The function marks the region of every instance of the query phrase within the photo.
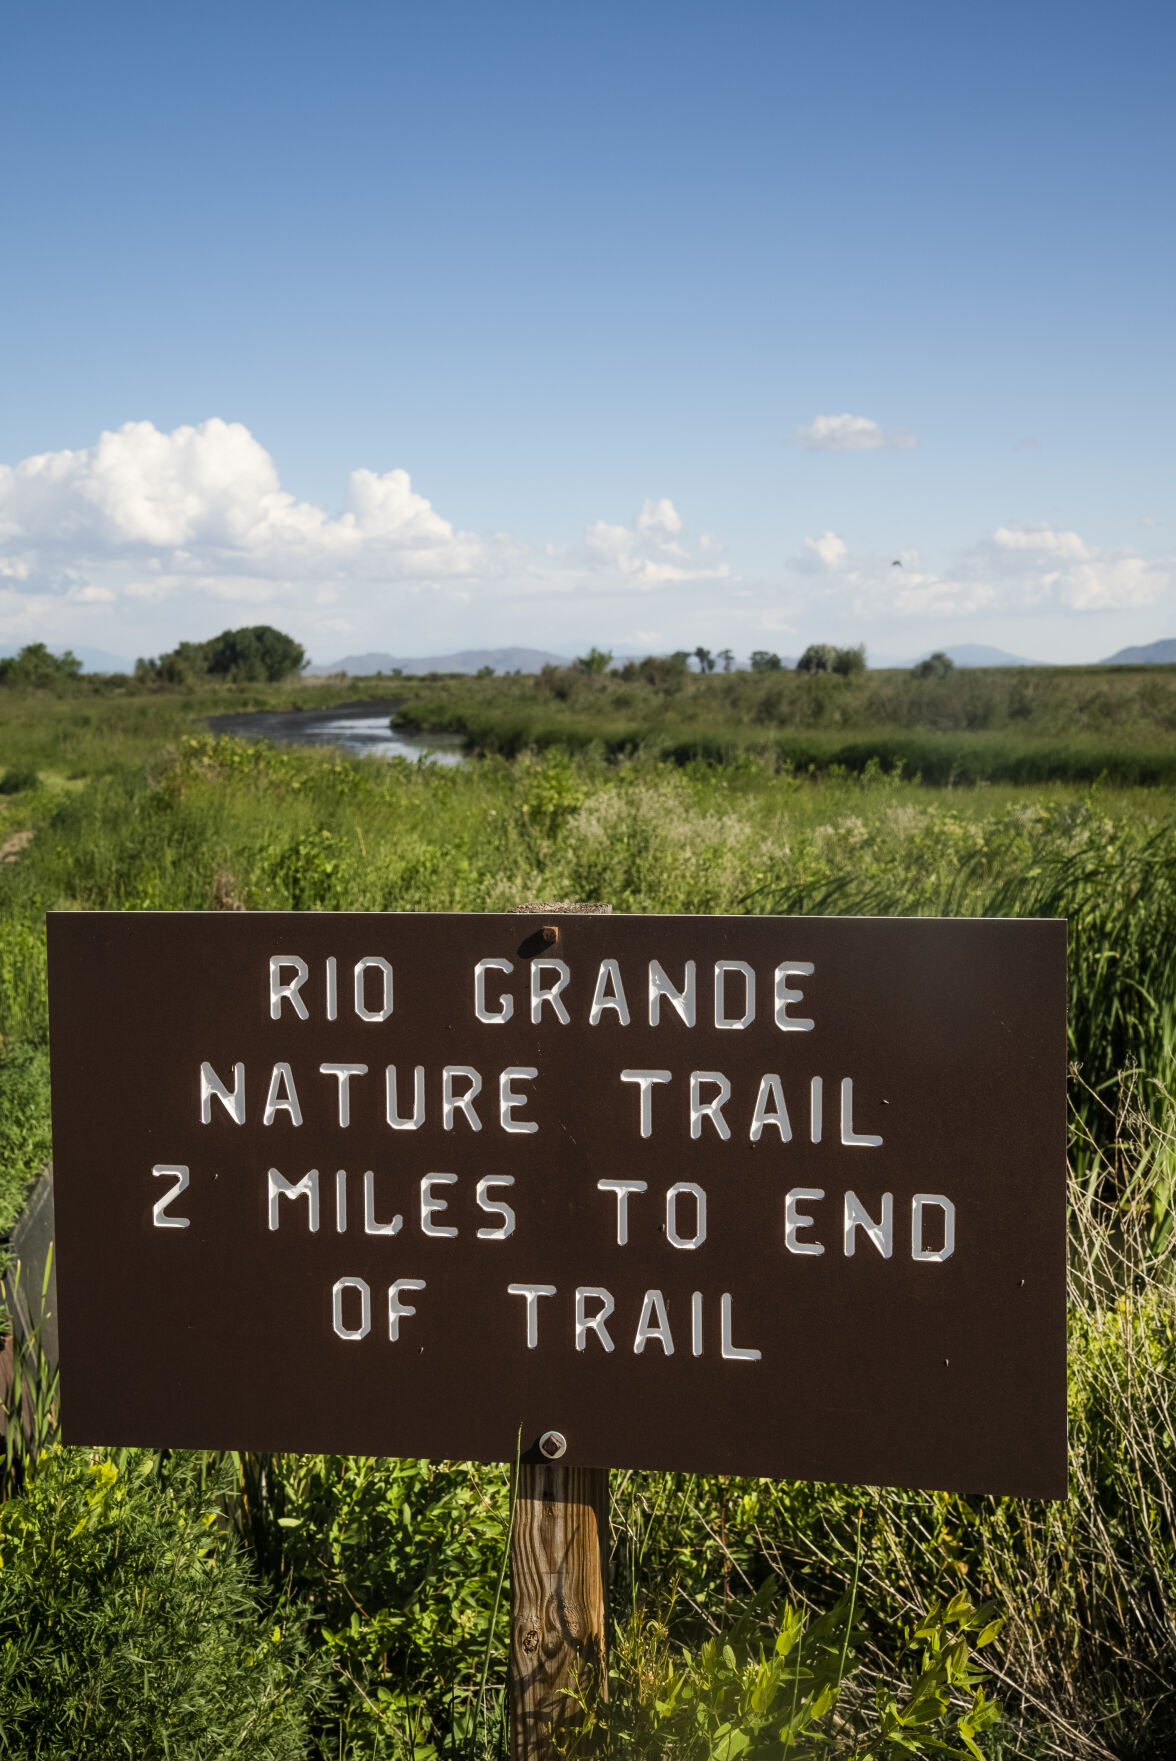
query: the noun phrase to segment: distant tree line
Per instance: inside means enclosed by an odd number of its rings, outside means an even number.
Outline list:
[[[664,656],[650,656],[613,667],[613,652],[592,647],[575,661],[576,669],[587,676],[599,677],[612,671],[625,681],[643,679],[650,683],[663,684],[670,675],[688,673],[692,660],[700,674],[710,675],[720,668],[725,675],[735,670],[735,654],[730,648],[713,652],[701,645],[690,651],[680,650]],[[826,644],[811,644],[795,664],[795,671],[808,674],[823,673],[850,676],[863,672],[866,667],[865,645],[844,648]],[[758,673],[780,671],[786,666],[777,653],[757,649],[750,655],[750,671]]]

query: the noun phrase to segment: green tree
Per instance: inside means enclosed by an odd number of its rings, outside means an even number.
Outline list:
[[[586,656],[577,657],[576,664],[579,669],[591,676],[603,676],[611,666],[613,658],[612,652],[599,649],[592,645]]]
[[[917,663],[911,670],[911,677],[922,679],[946,677],[955,670],[955,664],[947,654],[941,651],[936,651]]]
[[[863,672],[866,666],[866,657],[864,644],[842,648],[831,644],[817,643],[808,646],[796,664],[796,671],[809,674],[831,673],[843,676],[850,676]]]
[[[48,686],[71,681],[81,673],[82,662],[69,650],[64,650],[61,655],[53,655],[44,643],[38,642],[24,646],[16,656],[0,660],[0,684],[13,685]]]
[[[712,673],[715,669],[715,657],[709,650],[702,646],[697,646],[693,652],[693,657],[697,662],[700,673]]]
[[[287,635],[267,624],[225,631],[205,644],[207,669],[210,674],[244,682],[279,681],[299,671],[307,660],[303,647]]]
[[[186,684],[207,676],[229,679],[234,682],[278,682],[298,672],[306,662],[305,650],[294,639],[271,626],[259,625],[224,631],[205,642],[181,642],[176,649],[153,659],[136,661],[136,678],[171,684]]]
[[[838,648],[834,650],[833,672],[842,676],[854,676],[866,671],[866,653],[864,644],[859,644],[852,647]]]
[[[777,671],[781,670],[782,665],[779,655],[773,652],[761,650],[754,650],[750,657],[751,672],[758,673]]]

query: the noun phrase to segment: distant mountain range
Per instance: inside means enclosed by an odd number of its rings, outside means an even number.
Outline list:
[[[483,667],[491,666],[496,673],[537,672],[545,665],[568,666],[568,657],[520,646],[501,649],[464,651],[432,657],[398,657],[381,651],[346,656],[336,662],[311,666],[306,670],[310,675],[327,676],[341,673],[354,676],[368,676],[379,673],[388,674],[398,671],[408,676],[436,672],[473,674]]]
[[[1053,664],[1019,656],[995,647],[981,644],[962,644],[935,651],[945,653],[958,668],[1039,666]],[[879,657],[870,663],[877,668],[907,669],[916,664],[915,660],[886,659]],[[917,659],[927,658],[931,651],[925,651]]]
[[[1162,639],[1147,645],[1125,647],[1111,656],[1100,664],[1108,665],[1123,664],[1176,664],[1176,639]]]

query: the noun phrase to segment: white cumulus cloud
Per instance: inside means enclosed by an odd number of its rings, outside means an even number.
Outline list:
[[[468,614],[496,627],[504,615],[526,619],[535,601],[599,599],[726,579],[730,568],[715,557],[722,544],[712,533],[693,542],[671,497],[649,497],[628,525],[597,520],[575,544],[550,544],[539,554],[508,533],[480,534],[457,527],[414,487],[406,470],[352,470],[338,510],[299,499],[283,488],[273,458],[244,424],[214,418],[166,432],[143,420],[103,433],[91,447],[46,453],[0,467],[0,638],[85,633],[78,619],[105,620],[104,642],[113,642],[115,624],[126,631],[126,642],[159,638],[165,647],[180,634],[199,635],[212,618],[282,621],[315,646],[354,633],[387,637],[389,615],[404,616],[437,643],[436,627]]]
[[[827,569],[834,569],[844,562],[848,553],[848,548],[844,540],[836,533],[827,529],[820,538],[805,537],[804,543],[807,550]]]
[[[865,416],[844,413],[839,415],[818,415],[812,422],[797,429],[795,438],[804,449],[809,451],[854,452],[887,449],[908,450],[918,445],[915,436],[905,429],[885,430],[879,423]]]
[[[963,617],[982,612],[1017,614],[1042,611],[1085,612],[1138,608],[1155,604],[1173,583],[1171,569],[1162,561],[1151,560],[1128,550],[1109,551],[1091,545],[1076,532],[1042,523],[1022,526],[1004,525],[961,551],[942,571],[926,565],[915,550],[904,552],[897,567],[885,557],[852,554],[838,534],[828,530],[819,538],[805,538],[803,551],[790,561],[794,574],[822,579],[822,592],[844,601],[855,614]]]
[[[103,434],[92,448],[39,455],[0,469],[0,542],[33,572],[67,560],[70,567],[153,556],[169,574],[193,575],[208,571],[262,577],[313,575],[337,567],[411,576],[461,575],[489,561],[487,542],[454,529],[413,487],[405,470],[351,472],[342,513],[335,516],[282,490],[272,458],[244,425],[215,418],[165,434],[144,420]]]
[[[611,524],[601,519],[589,526],[585,534],[585,548],[591,567],[618,572],[641,590],[688,582],[726,579],[731,575],[728,564],[710,564],[695,560],[681,536],[684,528],[682,519],[670,498],[647,499],[631,526]],[[699,549],[709,557],[722,547],[712,533],[699,538]]]

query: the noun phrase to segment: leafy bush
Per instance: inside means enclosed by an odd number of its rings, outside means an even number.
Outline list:
[[[173,1761],[201,1761],[230,1754],[254,1761],[301,1761],[306,1749],[305,1706],[322,1673],[308,1663],[301,1639],[264,1610],[239,1550],[226,1534],[214,1500],[202,1496],[192,1467],[176,1467],[165,1480],[154,1457],[129,1451],[115,1457],[54,1448],[26,1478],[24,1492],[0,1506],[0,1755],[115,1761],[130,1756],[167,1756]]]
[[[288,1593],[311,1615],[332,1679],[315,1719],[325,1754],[335,1757],[351,1741],[358,1756],[422,1755],[433,1747],[460,1754],[501,1725],[508,1631],[505,1599],[495,1598],[496,1577],[505,1552],[508,1524],[507,1474],[501,1469],[362,1457],[284,1455],[240,1458],[239,1506],[246,1535],[276,1593]]]
[[[23,792],[36,788],[39,782],[39,774],[35,767],[24,765],[14,765],[6,768],[0,778],[0,794],[9,795]]]
[[[773,1629],[764,1624],[776,1586],[769,1582],[734,1623],[695,1651],[672,1648],[666,1626],[637,1614],[618,1638],[608,1701],[590,1706],[580,1701],[584,1725],[566,1748],[570,1756],[617,1755],[629,1761],[788,1761],[885,1761],[929,1752],[983,1758],[977,1739],[1000,1722],[1000,1709],[984,1689],[989,1676],[972,1662],[972,1651],[988,1644],[1002,1625],[991,1607],[976,1608],[960,1593],[944,1607],[937,1603],[899,1640],[899,1668],[894,1672],[864,1659],[864,1633],[854,1622],[854,1592],[818,1619],[786,1604]]]

